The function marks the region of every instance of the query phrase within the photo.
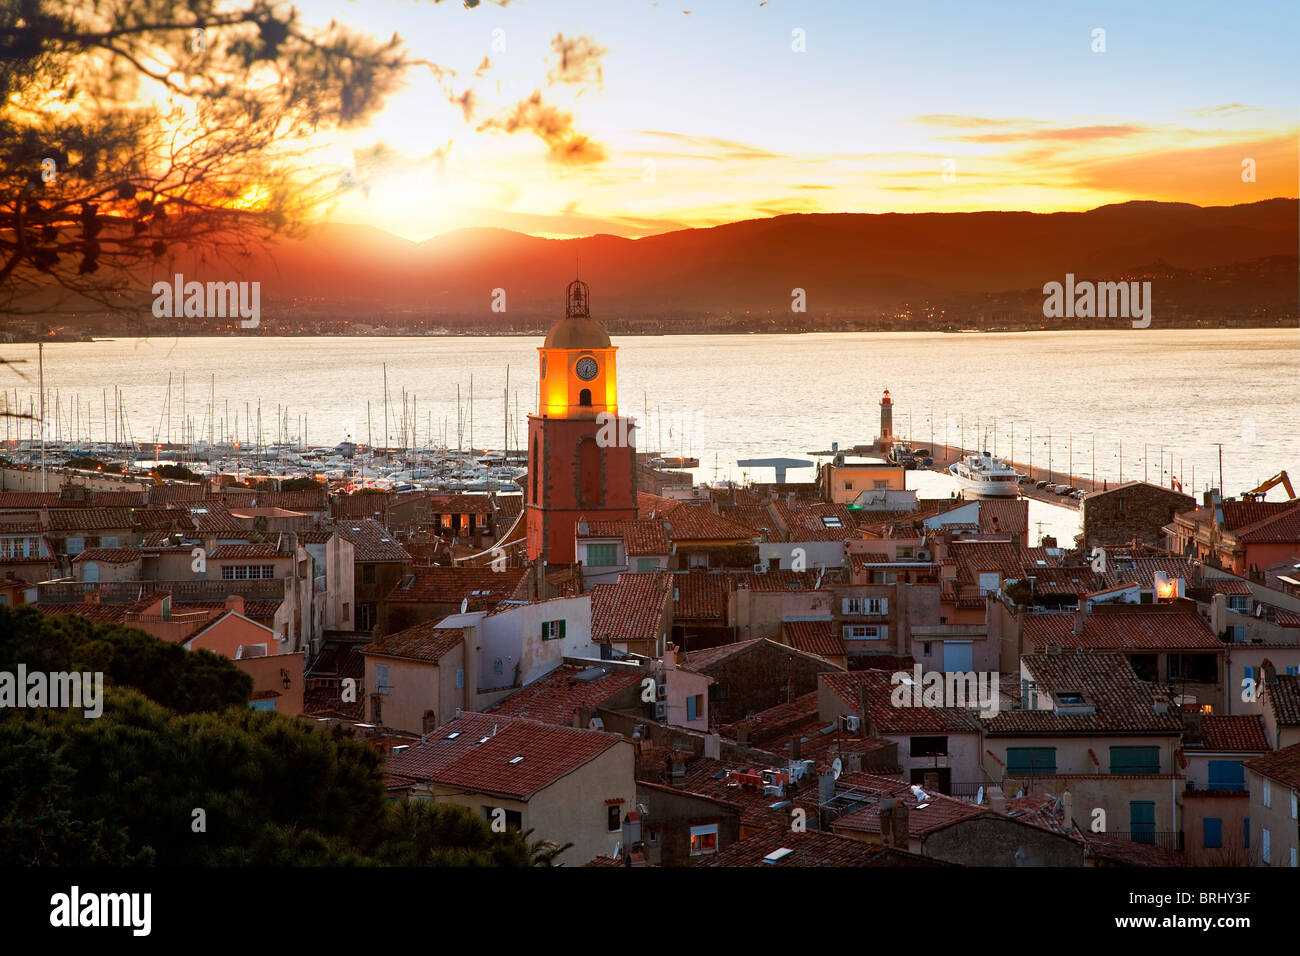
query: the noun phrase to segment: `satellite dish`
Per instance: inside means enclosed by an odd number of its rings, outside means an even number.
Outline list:
[[[833,762],[831,768],[831,773],[837,781],[842,772],[842,758],[836,757]]]
[[[975,803],[978,805],[982,805],[984,801],[984,787],[981,785],[978,790]]]
[[[463,597],[460,607],[460,613],[464,614],[467,610],[468,604],[468,599]]]

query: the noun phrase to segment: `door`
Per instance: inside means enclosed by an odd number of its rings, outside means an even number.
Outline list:
[[[973,641],[944,641],[943,646],[943,653],[944,659],[943,668],[944,672],[969,672],[973,670]]]

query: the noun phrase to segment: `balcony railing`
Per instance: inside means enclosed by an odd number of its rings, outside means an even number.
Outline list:
[[[1137,831],[1107,831],[1103,833],[1089,833],[1091,837],[1099,839],[1121,840],[1154,846],[1169,850],[1180,851],[1184,850],[1183,841],[1183,833],[1176,831],[1165,831],[1139,830]]]

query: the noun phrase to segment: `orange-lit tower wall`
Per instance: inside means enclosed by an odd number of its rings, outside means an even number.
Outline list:
[[[529,416],[529,456],[526,495],[527,552],[530,559],[544,558],[549,564],[569,564],[575,561],[575,536],[579,519],[612,520],[637,517],[635,432],[630,419],[618,418],[615,349],[604,329],[590,317],[588,286],[577,279],[568,285],[565,316],[551,329],[539,351],[539,405],[537,413]]]
[[[882,446],[887,446],[893,441],[892,422],[892,401],[888,389],[886,389],[880,403],[880,442]]]

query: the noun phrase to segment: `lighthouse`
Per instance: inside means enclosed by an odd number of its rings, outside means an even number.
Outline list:
[[[887,451],[893,441],[892,420],[893,403],[888,389],[885,389],[880,404],[880,432],[878,444]]]
[[[575,536],[579,520],[617,520],[637,517],[634,429],[630,420],[618,417],[615,351],[604,328],[590,316],[590,292],[586,283],[576,279],[567,287],[565,316],[552,327],[539,351],[539,402],[537,413],[529,416],[529,459],[526,495],[527,554],[530,559],[544,558],[549,564],[569,564],[575,562]]]

